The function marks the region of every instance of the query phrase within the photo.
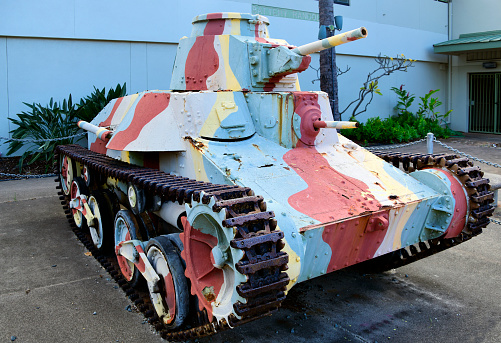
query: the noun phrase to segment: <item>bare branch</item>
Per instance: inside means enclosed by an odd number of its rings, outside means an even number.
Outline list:
[[[347,65],[345,70],[341,70],[338,66],[337,69],[337,75],[339,76],[344,74],[351,70],[351,67],[348,66]]]
[[[374,59],[378,66],[378,67],[369,73],[359,92],[358,98],[350,102],[345,108],[345,109],[339,112],[341,114],[345,113],[352,105],[355,105],[352,111],[352,117],[354,117],[361,113],[366,112],[369,104],[371,103],[374,97],[374,93],[381,95],[381,91],[378,87],[379,80],[383,77],[391,74],[396,71],[407,71],[407,67],[413,67],[413,60],[405,58],[406,57],[402,54],[394,58],[379,55]],[[366,101],[364,108],[359,111],[358,110],[362,105]]]
[[[344,74],[351,70],[351,67],[348,66],[347,65],[345,70],[341,70],[338,66],[336,69],[336,72],[337,76],[343,75]],[[320,81],[320,68],[315,68],[310,65],[309,64],[309,68],[313,69],[316,73],[317,74],[317,78],[312,80],[312,84],[313,84],[317,81]]]

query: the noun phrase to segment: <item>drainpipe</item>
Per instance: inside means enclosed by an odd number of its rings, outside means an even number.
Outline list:
[[[452,64],[453,60],[452,55],[448,55],[448,93],[447,110],[453,109],[452,108],[452,89],[453,85],[452,74],[453,66]],[[452,3],[450,0],[448,3],[448,40],[451,40],[453,32],[452,31]],[[449,116],[448,119],[448,124],[452,123],[451,122],[451,116]]]

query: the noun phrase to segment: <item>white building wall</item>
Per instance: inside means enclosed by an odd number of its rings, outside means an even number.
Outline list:
[[[459,38],[459,35],[467,33],[500,30],[501,28],[500,21],[501,5],[501,1],[495,0],[477,0],[473,1],[469,0],[453,0],[451,4],[452,12],[452,35],[450,39],[455,39]]]
[[[497,30],[501,30],[501,24],[499,20],[501,11],[501,1],[495,0],[479,0],[475,1],[465,0],[454,0],[451,4],[451,39],[458,39],[460,34],[480,32]],[[498,67],[494,69],[486,69],[482,67],[482,61],[467,62],[465,55],[451,56],[451,102],[450,106],[453,110],[453,115],[451,118],[451,128],[455,130],[467,132],[469,123],[469,74],[474,73],[501,72],[501,61],[498,61]]]
[[[74,101],[91,93],[93,86],[108,88],[127,81],[128,94],[149,89],[168,89],[178,39],[191,34],[191,19],[198,14],[225,11],[252,13],[253,4],[279,7],[318,13],[318,2],[313,0],[262,0],[206,1],[202,0],[134,2],[130,0],[89,1],[65,0],[19,0],[0,2],[0,137],[6,137],[13,127],[7,119],[26,109],[22,102],[47,104],[51,97],[59,101],[72,94]],[[351,0],[351,6],[335,5],[335,14],[344,16],[344,30],[365,26],[370,33],[367,39],[337,47],[338,66],[344,69],[347,64],[352,70],[339,78],[341,108],[355,97],[366,76],[376,65],[373,58],[379,54],[393,56],[402,53],[413,59],[417,59],[416,66],[405,73],[399,72],[382,79],[380,86],[384,96],[376,96],[367,113],[361,116],[362,120],[374,115],[385,117],[393,113],[396,98],[388,88],[402,84],[412,93],[422,95],[432,89],[446,89],[447,79],[442,67],[448,58],[432,53],[432,44],[447,40],[447,4],[432,0],[406,0],[403,6],[401,0]],[[299,45],[315,40],[318,32],[318,22],[269,16],[271,37],[284,38],[292,44]],[[302,90],[319,90],[319,82],[311,83],[317,76],[311,68],[300,75]],[[313,57],[312,67],[318,68],[318,54]],[[5,154],[8,145],[2,144],[0,152]]]

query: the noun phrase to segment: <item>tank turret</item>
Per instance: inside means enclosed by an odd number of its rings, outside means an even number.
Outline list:
[[[185,340],[209,334],[271,314],[280,306],[288,291],[298,283],[357,264],[365,264],[370,271],[394,268],[454,246],[480,233],[489,222],[494,196],[481,171],[465,158],[453,155],[391,154],[374,154],[337,133],[338,128],[356,128],[356,123],[334,122],[327,95],[323,92],[300,92],[296,75],[308,66],[311,53],[367,36],[367,30],[362,28],[298,47],[268,36],[268,19],[258,15],[231,13],[215,13],[195,17],[191,36],[180,40],[169,91],[145,91],[111,101],[91,123],[79,122],[78,126],[88,131],[88,149],[74,145],[56,147],[60,196],[71,225],[77,234],[161,334],[169,340]]]
[[[220,13],[197,16],[193,21],[193,30],[191,36],[182,38],[178,48],[170,87],[174,90],[212,90],[245,91],[298,90],[296,73],[303,71],[308,67],[311,60],[309,54],[367,36],[367,30],[362,28],[299,47],[293,47],[283,40],[277,39],[270,39],[268,33],[268,19],[260,15],[253,15],[234,13]]]

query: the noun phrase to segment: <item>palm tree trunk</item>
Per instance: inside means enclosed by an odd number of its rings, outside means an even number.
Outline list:
[[[341,117],[339,113],[338,98],[338,93],[337,72],[335,47],[320,52],[320,89],[328,94],[332,111],[333,112],[334,120],[341,120]],[[334,17],[333,0],[319,0],[319,25],[334,25]],[[335,34],[327,29],[327,36],[331,36]]]

